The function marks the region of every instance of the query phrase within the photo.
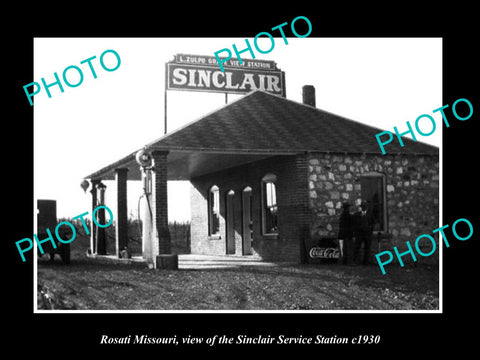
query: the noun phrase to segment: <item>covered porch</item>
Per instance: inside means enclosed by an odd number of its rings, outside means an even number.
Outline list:
[[[146,199],[144,203],[142,223],[142,257],[136,261],[142,260],[155,268],[170,269],[179,269],[178,255],[172,253],[171,240],[168,225],[168,189],[167,182],[173,180],[189,180],[195,177],[278,155],[291,153],[290,152],[264,151],[229,151],[218,149],[169,148],[162,146],[161,139],[156,142],[130,154],[123,158],[85,177],[90,184],[92,211],[99,205],[104,203],[106,188],[101,181],[115,181],[113,189],[115,193],[116,210],[114,214],[115,230],[115,251],[114,258],[120,259],[125,257],[124,249],[128,246],[128,216],[127,203],[128,181],[142,181],[143,195]],[[100,258],[106,255],[104,229],[98,228],[92,221],[90,236],[90,253],[92,257]],[[138,155],[143,155],[145,162],[139,161]],[[101,211],[97,212],[101,218]]]

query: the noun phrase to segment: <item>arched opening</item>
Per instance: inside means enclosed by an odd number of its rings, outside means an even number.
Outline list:
[[[242,194],[242,255],[252,255],[253,237],[253,229],[252,206],[252,189],[249,185],[243,189]]]
[[[262,231],[264,235],[277,234],[278,232],[278,218],[277,214],[278,210],[277,199],[276,186],[277,176],[273,174],[266,174],[262,179],[261,183],[262,197],[261,195],[262,203]]]
[[[218,186],[214,185],[209,189],[208,196],[208,235],[211,236],[220,234],[220,207],[219,194],[219,190]]]
[[[235,227],[234,203],[235,191],[231,190],[227,192],[225,201],[226,215],[226,254],[235,254],[236,250],[235,237],[235,230],[234,225]]]

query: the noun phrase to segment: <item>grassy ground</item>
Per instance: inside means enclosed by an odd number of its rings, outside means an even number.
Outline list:
[[[269,310],[320,310],[343,309],[356,310],[379,309],[388,310],[392,309],[403,310],[415,309],[428,310],[438,309],[438,272],[432,267],[420,266],[413,268],[391,267],[386,275],[382,275],[377,266],[307,265],[263,267],[255,266],[227,269],[181,270],[171,271],[150,269],[138,264],[127,265],[102,264],[90,259],[73,259],[70,265],[40,261],[38,268],[38,309],[131,310]]]

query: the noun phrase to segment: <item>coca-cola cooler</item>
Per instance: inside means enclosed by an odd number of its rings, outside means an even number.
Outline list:
[[[307,245],[307,256],[308,262],[313,264],[318,263],[335,263],[339,262],[340,256],[339,241],[335,238],[323,238],[319,239],[310,241]]]

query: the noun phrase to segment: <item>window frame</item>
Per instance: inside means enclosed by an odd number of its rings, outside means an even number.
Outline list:
[[[278,237],[278,193],[276,183],[278,179],[276,175],[272,173],[266,173],[261,179],[261,211],[261,220],[262,218],[261,225],[262,235],[268,237]],[[267,183],[272,183],[275,191],[274,193],[275,201],[274,205],[276,208],[276,218],[277,224],[276,231],[268,231],[266,224],[267,215],[266,213],[268,209],[267,200],[266,196],[267,196]]]

